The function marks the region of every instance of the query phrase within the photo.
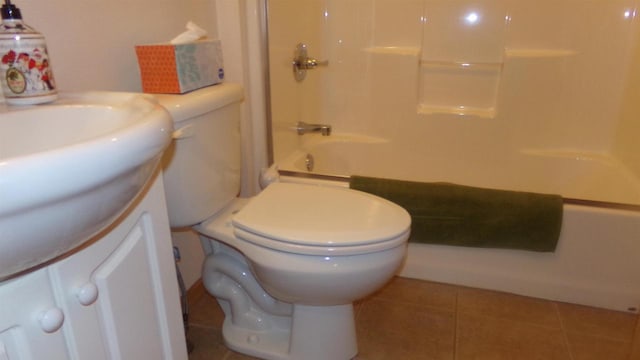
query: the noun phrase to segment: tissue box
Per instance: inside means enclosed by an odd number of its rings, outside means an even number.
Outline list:
[[[180,94],[203,87],[223,82],[224,75],[221,45],[220,40],[211,40],[207,39],[181,44],[161,44],[139,45],[135,46],[141,76],[143,92],[148,93],[159,93]]]

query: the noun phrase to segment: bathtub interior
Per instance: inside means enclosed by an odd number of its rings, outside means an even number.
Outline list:
[[[432,182],[445,181],[463,185],[518,191],[528,191],[561,195],[566,199],[596,202],[615,206],[626,205],[640,209],[640,181],[620,160],[603,154],[555,150],[523,150],[513,153],[505,153],[488,156],[481,152],[471,152],[468,156],[451,158],[436,156],[428,153],[417,156],[406,156],[386,140],[339,134],[331,137],[309,136],[305,144],[278,162],[279,169],[290,174],[315,174],[347,179],[349,175],[362,175],[413,181]]]

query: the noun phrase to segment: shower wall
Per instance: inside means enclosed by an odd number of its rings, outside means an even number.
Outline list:
[[[619,122],[614,151],[617,157],[625,164],[629,167],[636,177],[640,178],[640,147],[638,139],[640,135],[640,26],[635,25],[634,30],[634,50],[631,62],[632,65],[627,76],[627,80]]]
[[[269,0],[269,49],[273,140],[275,161],[296,149],[304,139],[291,129],[297,121],[325,123],[332,125],[335,133],[351,133],[387,139],[399,150],[435,157],[445,154],[469,161],[504,161],[507,155],[523,149],[553,151],[557,153],[606,156],[612,161],[621,161],[640,178],[640,146],[636,140],[640,132],[640,17],[638,0],[453,0]],[[310,57],[328,61],[328,66],[310,70],[302,83],[293,79],[291,66],[294,46],[300,42],[307,43]]]

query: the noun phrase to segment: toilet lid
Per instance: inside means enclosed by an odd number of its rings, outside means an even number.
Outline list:
[[[411,221],[408,213],[401,207],[391,202],[364,192],[343,188],[287,183],[272,183],[234,216],[232,221],[237,230],[236,234],[244,238],[267,238],[272,241],[291,244],[293,248],[311,247],[338,248],[342,247],[351,248],[375,243],[406,241]],[[278,248],[285,244],[279,244]]]

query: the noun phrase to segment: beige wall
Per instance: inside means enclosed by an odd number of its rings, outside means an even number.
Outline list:
[[[214,8],[212,0],[52,0],[48,1],[28,0],[15,0],[14,4],[21,9],[24,21],[44,34],[52,60],[55,78],[61,91],[97,90],[140,91],[141,87],[134,48],[136,44],[168,41],[183,30],[187,21],[192,20],[207,30],[215,36]]]

